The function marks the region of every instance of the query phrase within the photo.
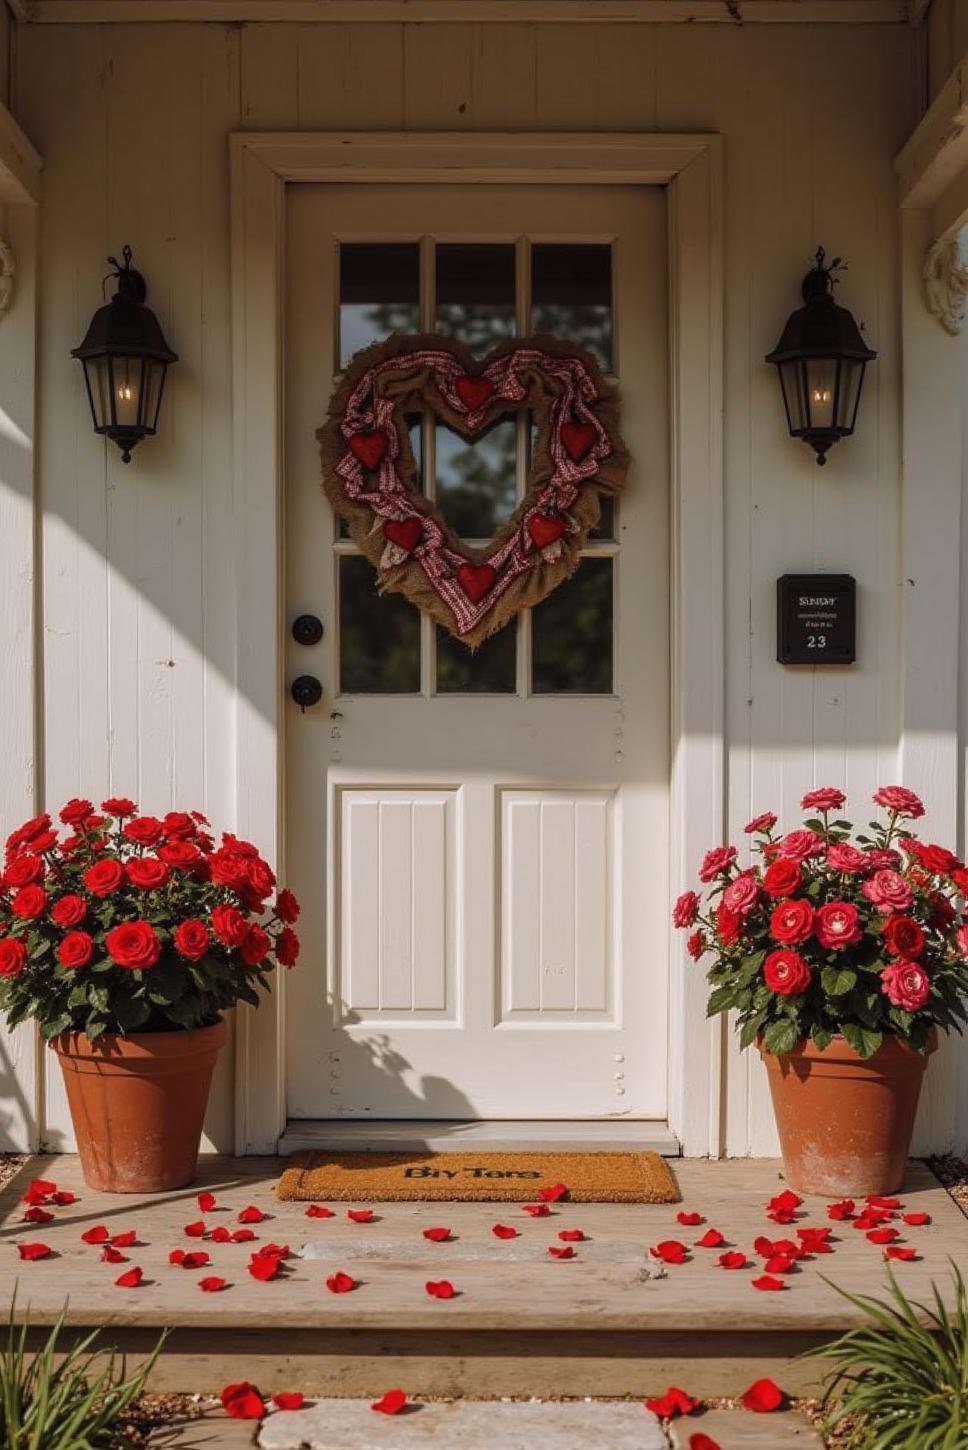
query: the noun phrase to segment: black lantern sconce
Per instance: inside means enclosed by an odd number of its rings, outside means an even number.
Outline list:
[[[124,246],[121,265],[114,256],[108,258],[117,282],[117,294],[95,313],[82,344],[71,353],[83,363],[87,391],[96,432],[113,440],[122,451],[122,462],[129,463],[131,451],[140,440],[156,432],[167,367],[178,355],[169,348],[155,315],[145,304],[147,289],[143,276],[131,266],[131,247]]]
[[[808,443],[816,452],[818,465],[825,465],[827,452],[834,443],[853,434],[866,364],[878,355],[867,346],[850,311],[836,304],[833,297],[834,272],[842,266],[839,257],[826,266],[824,248],[817,249],[815,267],[804,277],[801,288],[804,305],[789,316],[778,345],[765,359],[777,365],[790,435]]]

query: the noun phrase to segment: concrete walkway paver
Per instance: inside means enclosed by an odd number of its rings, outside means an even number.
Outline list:
[[[668,1440],[657,1418],[634,1402],[487,1402],[423,1403],[393,1417],[373,1412],[367,1400],[324,1399],[303,1410],[274,1414],[263,1422],[258,1439],[259,1450],[424,1450],[537,1450],[644,1450],[668,1450]]]
[[[715,1409],[675,1421],[669,1428],[673,1450],[689,1450],[690,1436],[698,1431],[705,1433],[724,1450],[823,1450],[822,1440],[803,1415],[796,1411],[783,1411],[759,1414],[742,1409],[734,1410]]]

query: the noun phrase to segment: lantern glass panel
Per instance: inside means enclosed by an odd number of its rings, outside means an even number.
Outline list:
[[[112,367],[112,389],[115,423],[120,428],[139,427],[143,394],[143,362],[141,358],[115,356],[111,359]]]
[[[838,360],[833,358],[811,358],[806,361],[806,376],[810,426],[814,429],[829,429],[835,426],[838,378]]]
[[[84,360],[85,379],[87,384],[92,412],[96,429],[102,429],[110,425],[112,420],[111,403],[111,379],[108,359],[103,356]]]
[[[806,402],[805,379],[801,363],[797,360],[790,360],[779,365],[780,379],[790,432],[794,434],[801,432],[808,426],[808,418]]]
[[[156,428],[162,393],[166,372],[166,364],[155,359],[150,359],[146,361],[145,399],[143,418],[145,426],[154,432]]]
[[[838,422],[846,430],[852,432],[854,428],[865,366],[865,362],[855,359],[845,359],[842,364],[841,397]]]

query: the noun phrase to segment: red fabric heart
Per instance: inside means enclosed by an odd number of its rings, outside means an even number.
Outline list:
[[[362,431],[351,436],[348,441],[350,449],[360,462],[371,471],[377,469],[385,456],[389,445],[389,439],[384,431]]]
[[[446,1280],[440,1281],[429,1281],[425,1284],[425,1288],[428,1295],[440,1299],[452,1299],[455,1295],[455,1289],[451,1282]]]
[[[397,1414],[403,1409],[407,1402],[406,1393],[400,1389],[394,1389],[387,1391],[378,1401],[371,1403],[371,1409],[384,1414]]]
[[[529,518],[527,524],[528,531],[536,547],[541,549],[561,538],[566,531],[567,527],[565,520],[561,516],[536,513]]]
[[[496,579],[496,570],[489,564],[476,565],[466,561],[457,571],[457,580],[467,597],[475,604],[480,602],[492,587]]]
[[[741,1402],[746,1409],[761,1413],[767,1413],[777,1410],[783,1402],[783,1393],[777,1385],[769,1378],[763,1378],[754,1382],[744,1393],[741,1398]]]
[[[590,423],[582,423],[578,424],[568,421],[561,425],[560,436],[569,456],[573,462],[580,462],[589,451],[598,436],[596,428]]]
[[[486,377],[474,378],[463,376],[456,379],[455,388],[457,393],[468,412],[474,412],[484,404],[495,391],[495,384]]]
[[[329,1291],[335,1293],[344,1293],[352,1291],[357,1287],[356,1281],[349,1275],[341,1270],[326,1279],[326,1286]]]
[[[384,533],[386,538],[409,554],[413,552],[422,537],[423,525],[421,519],[411,518],[400,521],[390,520],[384,526]]]

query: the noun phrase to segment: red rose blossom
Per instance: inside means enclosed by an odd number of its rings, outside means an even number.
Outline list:
[[[160,943],[154,930],[148,922],[139,920],[120,924],[107,933],[105,940],[108,953],[119,966],[131,969],[146,969],[156,964],[160,954]]]
[[[223,904],[213,910],[211,916],[212,931],[226,946],[239,947],[245,939],[249,929],[249,923],[237,908]]]
[[[164,830],[162,822],[153,816],[142,816],[127,821],[123,827],[123,835],[129,840],[137,844],[152,847],[161,840]]]
[[[43,914],[48,902],[47,892],[40,885],[28,885],[17,890],[12,899],[11,908],[13,914],[24,920],[34,920]]]
[[[186,812],[173,812],[167,812],[163,819],[163,829],[167,840],[184,840],[193,837],[197,834],[197,826],[192,816]]]
[[[93,813],[94,807],[91,801],[80,798],[74,798],[66,803],[59,813],[59,820],[75,827],[80,823],[84,821]]]
[[[240,894],[246,893],[250,885],[247,868],[247,858],[239,853],[222,847],[213,854],[210,861],[212,880]]]
[[[759,882],[757,877],[752,871],[744,871],[730,882],[723,894],[723,901],[730,910],[745,916],[753,909],[759,898]]]
[[[94,941],[87,932],[74,930],[67,933],[59,945],[57,952],[58,959],[65,968],[74,969],[87,965],[93,957]]]
[[[268,864],[259,857],[249,859],[247,866],[247,873],[249,884],[256,895],[261,899],[268,897],[275,887],[276,879],[274,874]]]
[[[18,975],[23,971],[27,958],[26,949],[23,942],[16,938],[8,937],[0,937],[0,977],[13,977]]]
[[[278,894],[275,905],[275,913],[282,921],[290,925],[296,922],[300,913],[300,904],[292,892],[284,888]]]
[[[300,943],[297,935],[290,927],[284,927],[277,936],[275,946],[275,953],[277,961],[286,968],[294,965],[298,957],[300,949]]]
[[[169,868],[163,861],[151,856],[129,858],[124,867],[125,874],[129,882],[139,889],[152,890],[157,889],[164,885],[170,875]]]
[[[769,832],[777,822],[777,816],[772,812],[765,812],[751,819],[743,828],[744,833],[748,834]]]
[[[768,896],[777,899],[793,895],[801,883],[801,871],[798,863],[788,858],[781,858],[772,862],[766,870],[763,880],[763,886]]]
[[[76,926],[83,920],[87,912],[87,904],[81,896],[73,893],[69,893],[55,901],[50,908],[50,915],[55,924],[63,928],[68,928]]]
[[[961,865],[957,857],[948,849],[936,844],[927,844],[912,840],[907,843],[907,849],[931,875],[946,875]]]
[[[784,945],[793,945],[803,942],[811,935],[814,925],[814,909],[806,899],[797,898],[783,901],[774,908],[770,918],[770,931],[775,940]]]
[[[807,793],[801,800],[801,808],[805,811],[813,810],[825,812],[842,807],[846,802],[846,795],[837,788],[828,787],[826,788],[819,788]]]
[[[868,868],[870,864],[868,856],[858,848],[846,842],[834,842],[828,847],[827,860],[829,867],[834,871],[850,873],[860,872]]]
[[[723,846],[708,851],[704,857],[700,868],[699,877],[703,883],[711,882],[716,876],[726,873],[731,865],[735,861],[737,854],[736,848],[732,846]]]
[[[919,957],[925,945],[925,937],[922,928],[912,917],[901,915],[892,915],[886,922],[883,929],[885,945],[891,955],[910,959]]]
[[[177,839],[166,842],[158,848],[157,854],[159,858],[169,866],[181,870],[189,869],[198,864],[201,859],[201,854],[197,846],[187,841]]]
[[[769,953],[764,963],[764,978],[767,986],[779,995],[786,996],[798,995],[807,990],[812,980],[812,975],[809,967],[800,954],[791,950],[783,949]]]
[[[103,897],[118,889],[124,882],[124,871],[120,862],[112,856],[98,861],[88,868],[83,875],[84,884],[95,895]]]
[[[715,913],[716,924],[722,943],[727,946],[734,945],[739,939],[743,924],[743,918],[739,913],[731,911],[725,902],[721,901]]]
[[[706,939],[702,931],[698,930],[691,934],[686,943],[686,948],[689,955],[694,961],[698,961],[707,949]]]
[[[692,926],[695,921],[700,904],[699,898],[696,892],[690,890],[683,893],[679,896],[674,906],[672,918],[674,926],[678,929],[684,929]]]
[[[199,961],[208,950],[209,942],[208,932],[204,923],[197,919],[187,919],[180,924],[174,934],[174,945],[181,956],[189,960]]]
[[[136,803],[128,798],[109,798],[101,802],[101,809],[109,815],[119,818],[123,818],[133,815],[137,809]]]
[[[45,874],[45,863],[38,855],[28,852],[13,859],[7,867],[3,875],[3,884],[8,889],[21,887],[41,882]]]
[[[922,966],[915,962],[901,960],[890,964],[881,971],[881,989],[893,1005],[909,1012],[914,1012],[923,1007],[930,994],[930,981]]]
[[[904,912],[911,906],[913,895],[910,885],[900,873],[891,869],[878,869],[862,886],[863,895],[869,900],[882,912]]]
[[[861,940],[863,935],[856,906],[851,903],[837,901],[824,904],[816,912],[816,936],[819,944],[829,949],[840,950]]]
[[[778,842],[781,856],[797,862],[802,862],[814,856],[822,855],[825,849],[824,839],[812,830],[800,829],[789,833]]]
[[[924,815],[924,805],[916,794],[903,786],[888,786],[879,788],[873,797],[874,803],[902,817],[909,819],[916,819]]]
[[[268,953],[271,944],[268,935],[263,928],[257,925],[252,925],[249,929],[244,940],[241,945],[241,952],[242,958],[246,965],[253,967],[258,966]]]

